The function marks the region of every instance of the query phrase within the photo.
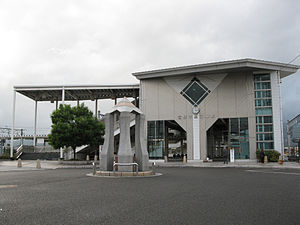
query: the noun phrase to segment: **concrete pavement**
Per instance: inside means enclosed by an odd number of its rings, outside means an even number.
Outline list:
[[[148,178],[133,178],[111,179],[90,177],[86,176],[90,169],[65,169],[0,173],[0,225],[20,225],[37,224],[50,225],[55,224],[59,225],[104,224],[138,225],[142,224],[171,225],[192,224],[199,225],[203,224],[268,225],[275,225],[279,224],[290,225],[299,224],[299,208],[300,196],[299,187],[300,171],[261,169],[228,168],[224,169],[214,168],[197,168],[188,167],[184,168],[160,168],[156,170],[164,175]]]
[[[279,163],[268,163],[266,164],[258,163],[255,161],[237,161],[233,163],[224,164],[223,162],[212,162],[190,161],[186,162],[188,163],[176,162],[171,162],[165,163],[161,160],[150,160],[150,162],[155,162],[156,167],[189,167],[212,168],[258,168],[281,169],[300,169],[300,163],[296,162],[284,162],[283,165],[279,165]],[[72,168],[92,168],[92,160],[88,163],[85,161],[79,161],[69,162],[65,163],[60,161],[53,161],[41,160],[41,169],[36,169],[36,160],[23,160],[21,169],[17,167],[17,161],[8,161],[2,160],[0,163],[0,172],[9,171],[14,171],[37,170],[51,169]]]

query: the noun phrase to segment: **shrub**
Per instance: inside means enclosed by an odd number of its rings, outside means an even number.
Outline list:
[[[265,150],[264,152],[268,159],[268,162],[278,162],[279,158],[280,155],[282,155],[278,152],[274,150]],[[260,157],[260,150],[257,150],[256,153],[257,159],[261,158]]]
[[[10,159],[14,160],[15,159],[15,155],[12,159],[9,154],[4,154],[0,156],[0,159]]]
[[[278,162],[279,158],[280,155],[282,155],[278,152],[274,150],[268,150],[270,151],[265,151],[265,155],[267,156],[269,162]]]

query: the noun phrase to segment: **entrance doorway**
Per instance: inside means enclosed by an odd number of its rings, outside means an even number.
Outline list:
[[[187,154],[186,133],[184,129],[174,120],[163,120],[161,121],[148,121],[148,146],[149,158],[154,159],[163,159],[166,155],[170,161],[183,161],[183,156]]]
[[[234,149],[234,155],[235,159],[249,159],[249,137],[248,122],[248,118],[244,117],[245,118],[225,118],[219,119],[211,126],[207,132],[207,156],[214,161],[219,161],[223,160],[223,148],[227,146],[230,149]]]
[[[229,119],[218,119],[214,124],[207,132],[207,154],[208,158],[213,160],[214,161],[223,161],[223,148],[228,145],[229,122]]]
[[[166,148],[167,152],[166,152],[169,161],[182,161],[185,154],[186,156],[187,152],[186,133],[178,124],[178,123],[173,120],[169,120],[165,122],[166,136]]]

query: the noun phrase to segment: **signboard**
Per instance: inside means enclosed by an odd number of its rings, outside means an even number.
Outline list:
[[[234,157],[234,150],[232,147],[230,150],[230,162],[234,162],[235,158]]]
[[[37,138],[37,144],[39,144],[43,145],[44,143],[44,139],[42,138]]]

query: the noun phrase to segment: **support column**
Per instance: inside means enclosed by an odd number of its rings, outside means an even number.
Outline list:
[[[36,136],[37,122],[37,100],[35,100],[35,105],[34,120],[34,131],[33,142],[33,146],[36,146]]]
[[[62,91],[62,105],[66,104],[64,103],[65,101],[65,90],[63,86]]]
[[[100,153],[99,160],[100,158],[100,170],[103,171],[111,171],[113,170],[114,152],[114,115],[112,114],[105,114],[104,118],[105,124],[105,138],[103,147]]]
[[[194,114],[193,117],[193,150],[194,160],[200,160],[200,133],[199,114]]]
[[[79,107],[80,103],[78,99],[77,102],[77,107]]]
[[[64,105],[65,99],[65,90],[63,86],[62,88],[62,105]],[[63,159],[63,148],[60,148],[60,159]]]
[[[23,138],[23,129],[21,129],[21,145],[25,144],[24,143]]]
[[[116,106],[117,102],[117,98],[114,99],[115,103],[114,103]]]
[[[13,103],[12,116],[12,120],[11,135],[10,153],[10,156],[12,159],[13,155],[14,141],[14,137],[15,121],[15,112],[16,96],[16,92],[14,89],[13,94]]]
[[[58,99],[56,102],[56,111],[58,108]]]
[[[95,99],[95,117],[97,118],[98,104],[98,99]]]
[[[133,162],[133,153],[131,149],[130,132],[130,112],[121,112],[120,115],[120,137],[118,153],[118,162],[121,163],[129,163]],[[132,170],[132,166],[122,166],[118,168],[120,172],[131,172]]]
[[[145,134],[144,129],[145,131],[145,115],[141,114],[137,114],[135,118],[136,119],[135,130],[135,159],[139,166],[138,167],[139,171],[145,171],[149,170],[149,158],[148,154],[146,141]]]
[[[165,162],[168,162],[168,128],[166,124],[166,121],[163,121],[164,137],[164,149],[163,153]]]
[[[137,107],[138,100],[137,102],[137,97],[135,97],[134,104],[137,108],[138,106]]]

